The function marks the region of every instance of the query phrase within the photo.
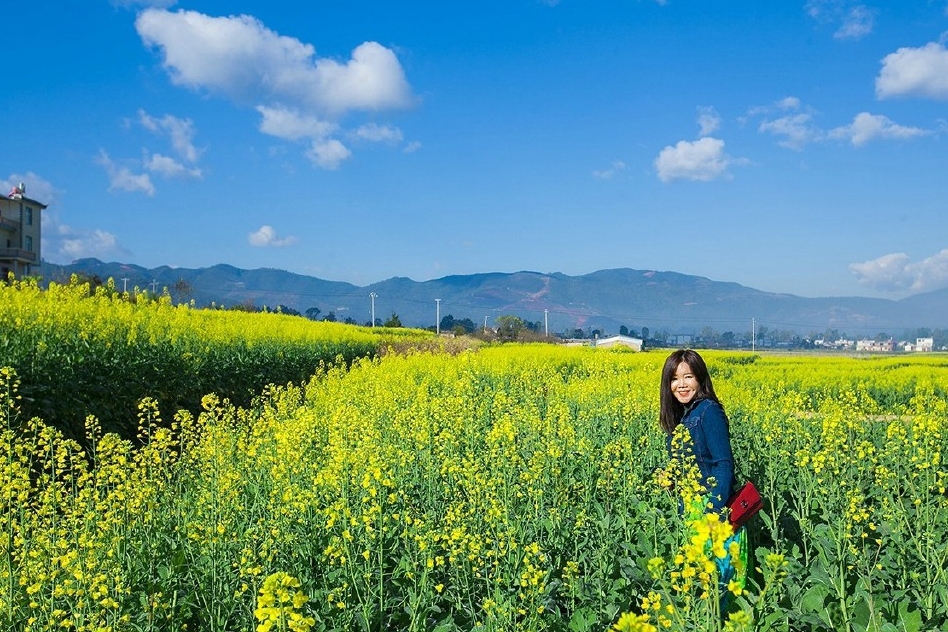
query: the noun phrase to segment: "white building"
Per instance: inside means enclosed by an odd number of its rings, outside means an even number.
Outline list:
[[[601,348],[610,348],[621,345],[626,346],[636,351],[642,351],[643,341],[642,339],[621,335],[617,335],[604,338],[599,338],[595,340],[595,346]]]
[[[908,352],[929,352],[933,351],[933,337],[927,337],[925,338],[917,338],[916,343],[905,343],[904,350]]]
[[[856,341],[856,351],[879,352],[892,352],[895,347],[895,342],[891,339],[884,341],[878,341],[867,339]]]

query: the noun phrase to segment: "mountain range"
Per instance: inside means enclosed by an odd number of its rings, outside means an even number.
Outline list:
[[[758,290],[731,282],[724,282],[669,271],[609,269],[576,276],[528,271],[455,275],[420,282],[398,276],[363,287],[269,268],[246,270],[223,264],[197,269],[164,266],[150,269],[134,265],[88,258],[65,265],[44,262],[38,271],[44,282],[66,282],[73,273],[114,280],[117,290],[169,292],[176,301],[193,301],[198,306],[288,307],[302,313],[316,307],[320,319],[332,313],[338,321],[349,319],[360,324],[387,320],[395,314],[404,326],[432,328],[448,314],[457,320],[470,319],[475,325],[492,325],[499,315],[515,315],[553,334],[581,329],[615,335],[623,325],[636,333],[644,327],[673,334],[699,334],[704,328],[741,335],[764,326],[773,331],[790,331],[803,335],[835,330],[852,338],[871,337],[883,332],[896,336],[919,328],[948,329],[948,288],[896,300],[859,297],[810,298]]]

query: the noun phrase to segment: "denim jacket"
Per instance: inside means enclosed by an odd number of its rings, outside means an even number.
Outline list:
[[[691,446],[702,476],[702,483],[709,493],[710,511],[720,512],[732,492],[734,481],[734,461],[730,440],[728,420],[720,404],[710,399],[703,399],[692,402],[686,409],[680,423],[688,429],[691,440]],[[715,478],[713,487],[708,484],[711,477]]]

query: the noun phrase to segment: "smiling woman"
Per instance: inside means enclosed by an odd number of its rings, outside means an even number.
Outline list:
[[[666,471],[681,498],[679,507],[687,516],[686,522],[691,534],[687,541],[694,547],[697,558],[708,561],[716,572],[708,572],[707,583],[712,584],[716,576],[720,598],[717,617],[727,610],[730,593],[740,594],[746,582],[746,561],[748,557],[747,533],[743,526],[732,533],[726,519],[725,504],[733,493],[735,468],[728,419],[715,391],[704,359],[693,349],[679,349],[667,357],[662,372],[660,403],[660,422],[665,433],[670,462]]]
[[[702,475],[702,486],[709,495],[709,502],[711,510],[719,512],[730,495],[734,477],[734,461],[730,442],[729,423],[723,407],[716,394],[705,361],[695,350],[683,349],[674,352],[667,358],[663,369],[660,403],[660,424],[666,433],[670,453],[673,436],[680,424],[688,429],[688,440]]]

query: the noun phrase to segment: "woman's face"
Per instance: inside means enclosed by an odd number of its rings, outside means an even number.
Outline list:
[[[694,398],[698,391],[699,386],[698,382],[689,365],[685,362],[681,362],[676,369],[671,381],[670,387],[674,395],[679,402],[683,404],[688,404]]]

